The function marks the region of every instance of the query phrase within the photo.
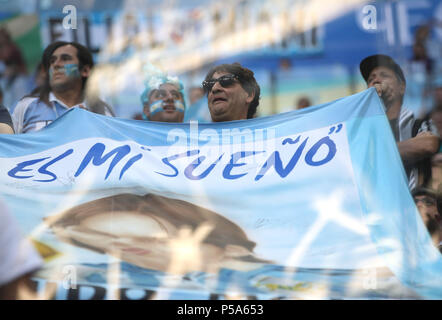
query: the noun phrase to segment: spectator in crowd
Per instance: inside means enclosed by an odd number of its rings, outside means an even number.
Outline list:
[[[183,85],[176,77],[167,76],[161,73],[156,72],[147,75],[148,79],[146,79],[145,84],[146,88],[140,96],[143,107],[143,111],[142,116],[144,120],[167,122],[183,122],[185,107],[185,101]]]
[[[96,97],[86,96],[86,88],[87,80],[93,67],[93,61],[91,53],[86,47],[74,42],[66,42],[61,41],[50,44],[43,53],[42,62],[45,72],[46,79],[43,87],[39,90],[35,96],[28,96],[19,101],[12,115],[14,127],[16,133],[25,133],[39,130],[55,120],[71,108],[79,107],[96,113],[110,116],[114,115],[112,108]]]
[[[208,72],[202,85],[208,97],[208,105],[211,116],[213,122],[218,122],[248,119],[253,118],[259,104],[260,92],[260,88],[256,80],[252,71],[243,67],[238,63],[232,64],[225,64],[214,67]]]
[[[12,120],[10,115],[8,111],[0,102],[0,134],[14,134]],[[0,92],[1,94],[1,89]]]
[[[0,203],[0,293],[0,300],[10,300],[22,298],[27,299],[31,298],[30,294],[34,293],[30,284],[30,278],[33,272],[39,269],[42,264],[42,260],[40,256],[32,246],[26,239],[20,237],[20,231],[16,222],[8,211],[3,203]],[[20,296],[21,290],[26,290],[26,295]]]
[[[438,209],[441,205],[438,200],[437,194],[434,190],[421,187],[417,187],[413,192],[413,197],[420,214],[424,223],[427,228],[430,235],[435,246],[442,252],[442,236],[441,219],[441,215]]]
[[[439,148],[439,139],[435,128],[431,121],[418,121],[414,118],[413,113],[402,106],[406,85],[406,81],[402,70],[398,64],[389,56],[379,54],[370,56],[362,60],[360,64],[360,70],[363,77],[369,87],[375,87],[384,104],[386,113],[395,138],[397,142],[399,151],[408,177],[410,190],[429,181],[431,177],[431,167],[430,158],[436,153]]]
[[[12,109],[18,100],[28,93],[28,79],[25,61],[22,56],[21,51],[13,41],[9,33],[6,29],[2,28],[0,31],[0,88],[4,91],[3,103],[6,108],[12,112]]]
[[[297,110],[309,107],[310,105],[311,107],[311,102],[309,98],[305,96],[302,96],[297,100],[296,107]]]

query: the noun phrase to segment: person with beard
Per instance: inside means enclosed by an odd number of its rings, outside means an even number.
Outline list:
[[[431,189],[419,187],[414,190],[412,194],[415,202],[423,221],[426,226],[434,244],[439,250],[442,254],[442,238],[441,215],[438,209],[441,205],[440,200],[438,202],[438,198],[436,192]]]

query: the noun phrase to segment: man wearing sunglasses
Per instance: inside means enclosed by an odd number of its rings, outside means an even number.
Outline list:
[[[415,202],[423,221],[427,228],[429,232],[434,244],[438,247],[439,250],[442,250],[441,241],[442,241],[442,237],[441,216],[438,210],[438,200],[436,192],[430,189],[419,187],[414,190],[412,194]],[[439,201],[439,207],[440,205],[440,199]]]
[[[208,98],[208,105],[211,116],[213,122],[218,122],[249,119],[254,117],[257,108],[259,104],[260,88],[255,79],[252,71],[243,67],[238,63],[232,64],[225,64],[214,67],[208,73],[202,85]]]

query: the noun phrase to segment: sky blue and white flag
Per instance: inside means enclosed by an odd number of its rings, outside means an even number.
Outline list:
[[[0,136],[0,185],[2,198],[45,259],[45,266],[34,278],[41,297],[60,299],[199,299],[234,297],[265,299],[442,299],[442,260],[425,227],[409,192],[405,172],[383,106],[374,89],[369,90],[329,103],[269,117],[222,123],[160,123],[110,118],[74,108],[41,131],[27,134]]]

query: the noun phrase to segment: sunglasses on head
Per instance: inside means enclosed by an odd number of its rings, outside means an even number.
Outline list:
[[[212,89],[216,82],[219,82],[222,87],[225,88],[232,86],[238,78],[236,75],[225,75],[216,79],[212,79],[207,81],[203,81],[202,84],[204,91],[207,93],[212,90]]]

